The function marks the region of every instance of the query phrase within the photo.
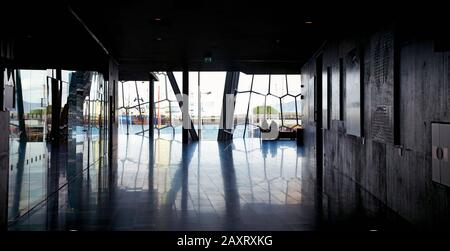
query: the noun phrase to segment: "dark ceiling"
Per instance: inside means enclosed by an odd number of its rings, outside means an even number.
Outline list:
[[[21,67],[29,67],[101,70],[110,55],[120,64],[120,79],[146,78],[149,71],[179,70],[235,70],[258,73],[288,73],[299,72],[301,67],[319,48],[328,39],[340,36],[361,34],[390,23],[395,19],[398,11],[394,8],[386,8],[382,4],[372,5],[346,5],[342,2],[337,3],[315,2],[300,2],[283,0],[271,1],[209,1],[205,0],[183,1],[166,0],[148,1],[139,1],[130,0],[113,2],[42,1],[23,4],[16,2],[7,5],[5,15],[0,16],[3,34],[16,41],[16,64]],[[205,57],[211,57],[212,62],[205,62]]]

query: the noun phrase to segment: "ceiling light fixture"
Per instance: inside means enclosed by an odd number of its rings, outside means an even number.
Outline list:
[[[305,21],[305,24],[312,24],[314,22],[310,21]]]

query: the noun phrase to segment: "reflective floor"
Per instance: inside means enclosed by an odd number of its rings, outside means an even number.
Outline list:
[[[9,157],[10,168],[9,173],[8,212],[8,222],[14,223],[29,212],[39,206],[49,198],[61,188],[67,186],[67,184],[90,169],[95,169],[95,164],[102,165],[106,162],[102,161],[101,154],[105,141],[100,139],[99,135],[94,133],[89,135],[86,133],[81,133],[66,141],[62,142],[56,147],[50,143],[44,142],[26,142],[11,138],[9,143],[11,151]]]
[[[117,166],[117,172],[113,174],[98,162],[35,208],[10,226],[11,230],[81,229],[90,230],[278,230],[311,230],[315,228],[314,198],[309,195],[302,195],[302,183],[314,182],[302,179],[301,157],[294,141],[267,142],[263,144],[258,140],[236,140],[232,143],[220,143],[212,141],[204,141],[184,146],[179,141],[159,139],[154,142],[153,150],[150,149],[148,138],[139,136],[123,136],[119,138],[119,150]],[[149,151],[153,153],[154,168],[149,168]],[[43,190],[35,185],[35,191]]]
[[[120,135],[116,167],[110,169],[103,157],[94,162],[84,162],[81,171],[73,176],[66,185],[50,194],[41,181],[38,185],[27,185],[33,193],[47,193],[47,197],[33,206],[20,217],[11,217],[9,230],[318,230],[328,218],[337,223],[339,214],[333,214],[333,199],[324,194],[316,194],[315,170],[303,164],[302,148],[297,146],[295,141],[280,141],[262,142],[258,139],[236,139],[232,142],[203,141],[185,145],[176,140],[157,139],[151,145],[146,137],[131,135]],[[361,229],[381,228],[379,219],[372,225],[370,218],[360,217],[363,213],[357,219],[368,224],[361,224]],[[10,206],[10,212],[14,213],[13,202]],[[349,182],[349,186],[356,187]]]

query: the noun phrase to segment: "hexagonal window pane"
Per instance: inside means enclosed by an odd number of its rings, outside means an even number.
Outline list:
[[[167,99],[166,91],[168,88],[166,84],[165,76],[164,75],[160,75],[159,81],[155,81],[154,86],[154,91],[155,101],[157,101]]]
[[[280,97],[286,94],[287,94],[286,82],[286,78],[285,75],[271,75],[270,90],[270,94]]]
[[[249,93],[238,93],[236,96],[236,101],[234,111],[234,124],[235,126],[245,124],[245,122],[247,111],[249,100]]]
[[[137,81],[136,83],[138,91],[137,95],[138,93],[140,100],[140,102],[141,104],[147,102],[148,102],[149,98],[149,82],[147,81]],[[135,89],[135,86],[134,87]]]
[[[171,125],[171,121],[170,116],[171,115],[170,110],[170,102],[168,101],[163,101],[155,103],[155,127],[158,128],[162,128],[166,126],[170,126]]]
[[[166,87],[167,99],[171,101],[177,101],[177,99],[171,85],[170,84],[169,80],[167,80],[167,84],[165,84]]]
[[[265,107],[265,96],[254,93],[252,93],[250,100],[250,105],[248,117],[249,119],[249,124],[258,125],[260,125],[263,119],[265,118],[266,114],[264,107]]]
[[[268,93],[269,83],[269,76],[267,75],[255,75],[254,78],[253,86],[252,90],[253,92],[257,92],[264,95]]]
[[[123,84],[123,101],[122,101],[125,107],[127,107],[132,106],[136,104],[137,105],[135,84],[134,81],[128,81],[121,83],[120,88],[121,90]]]
[[[272,120],[276,122],[279,125],[277,126],[281,126],[281,121],[280,117],[281,111],[280,103],[280,99],[272,95],[268,95],[266,98],[266,111],[267,109],[266,116],[267,121],[268,119],[269,125]]]
[[[172,101],[170,102],[171,106],[171,117],[172,121],[171,122],[172,126],[177,127],[181,127],[182,125],[182,114],[177,101]]]
[[[241,72],[239,75],[238,90],[240,92],[246,91],[250,91],[252,78],[252,75],[248,75],[244,73]]]
[[[282,98],[282,105],[283,125],[286,127],[293,128],[297,123],[296,105],[295,98],[291,96],[286,96]]]
[[[301,93],[301,75],[287,75],[288,87],[288,93],[295,96]]]

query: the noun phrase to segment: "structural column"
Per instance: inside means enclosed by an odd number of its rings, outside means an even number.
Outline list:
[[[149,133],[149,148],[148,175],[148,190],[150,198],[153,198],[155,194],[154,193],[154,174],[153,170],[154,164],[154,122],[155,122],[154,117],[155,119],[154,112],[154,106],[155,102],[154,95],[154,89],[155,81],[159,80],[157,76],[152,72],[150,72],[149,75],[149,101],[148,99],[149,105],[149,129],[148,127]]]
[[[183,133],[185,132],[184,130],[187,129],[187,131],[190,135],[192,140],[194,141],[198,141],[199,139],[194,127],[192,120],[190,118],[188,104],[189,106],[189,101],[183,100],[182,94],[179,88],[176,80],[173,73],[173,72],[168,71],[167,74],[170,83],[173,91],[176,96],[182,113],[183,123]],[[187,138],[183,138],[183,144],[184,142],[188,143],[188,136],[184,136],[185,134],[182,136]],[[188,72],[186,72],[186,76],[184,75],[183,74],[183,79],[188,77]],[[188,86],[188,80],[184,81]],[[185,90],[188,92],[188,88],[182,88]],[[190,124],[190,126],[186,126],[186,124]],[[184,106],[185,103],[188,106]],[[187,93],[186,96],[188,96]],[[184,127],[189,127],[187,128]]]
[[[154,138],[154,103],[155,105],[154,96],[154,83],[159,80],[157,76],[154,73],[150,72],[149,77],[149,123],[149,134],[150,144],[152,144],[151,140]]]
[[[59,146],[59,129],[60,125],[61,107],[61,101],[60,86],[61,76],[62,74],[61,69],[57,69],[55,78],[51,78],[52,100],[52,122],[51,135],[52,141],[55,146]]]
[[[186,66],[183,71],[182,76],[182,89],[183,97],[182,116],[183,122],[182,139],[182,143],[184,144],[188,143],[189,139],[188,135],[189,131],[188,132],[189,129],[185,127],[188,125],[189,115],[189,73]],[[191,125],[190,123],[189,126]]]
[[[109,132],[108,139],[108,154],[109,172],[110,186],[112,190],[115,186],[116,181],[117,182],[116,176],[117,168],[117,158],[118,136],[118,116],[116,104],[118,104],[118,93],[119,71],[118,64],[111,56],[108,61],[108,96],[109,109],[108,132]]]
[[[239,78],[239,72],[227,72],[225,82],[224,92],[223,96],[222,105],[222,111],[220,123],[220,127],[218,135],[218,141],[229,140],[233,138],[233,133],[234,126],[233,122],[234,112],[235,98],[238,86]]]
[[[16,81],[17,101],[17,107],[19,124],[20,136],[20,140],[22,141],[26,141],[27,139],[27,132],[25,128],[24,111],[23,101],[22,86],[20,72],[20,70],[16,70]]]

